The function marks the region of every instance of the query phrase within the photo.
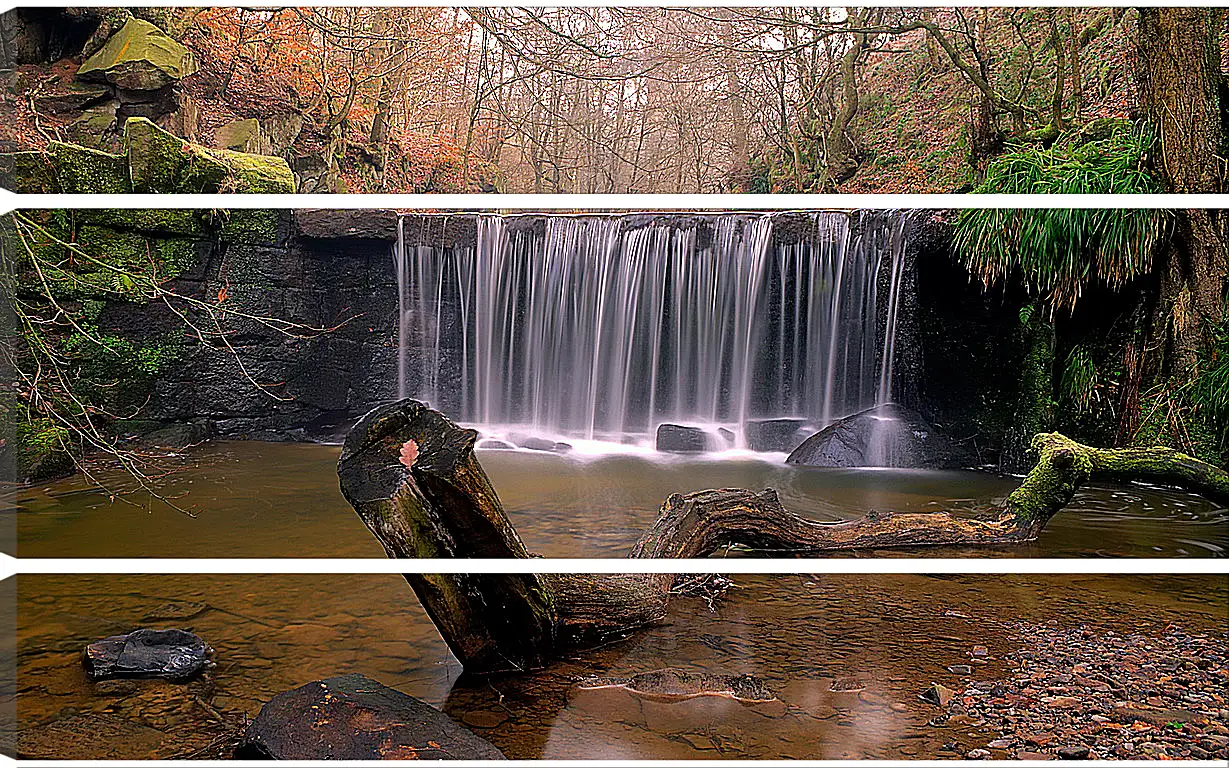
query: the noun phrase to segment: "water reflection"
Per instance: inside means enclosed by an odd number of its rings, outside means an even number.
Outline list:
[[[384,553],[340,495],[336,475],[337,446],[219,441],[198,447],[187,457],[171,488],[199,515],[191,519],[163,504],[134,497],[138,505],[116,503],[77,477],[22,492],[18,503],[18,554],[29,557],[118,556],[215,557],[382,557]],[[777,488],[786,507],[822,520],[849,519],[872,509],[917,512],[948,510],[975,512],[1005,498],[1019,480],[971,471],[805,469],[785,465],[779,456],[719,460],[681,456],[580,458],[530,451],[489,450],[479,454],[519,533],[533,552],[556,557],[618,557],[626,554],[670,493],[718,487]],[[1035,543],[997,547],[928,549],[883,554],[962,556],[1224,556],[1229,549],[1229,511],[1191,494],[1142,486],[1092,485],[1081,490],[1071,507],[1056,517]]]
[[[855,758],[952,757],[943,747],[961,735],[926,723],[940,711],[917,697],[932,681],[958,687],[970,678],[948,671],[948,666],[970,663],[975,679],[996,679],[1005,671],[1003,656],[1026,642],[1013,624],[1021,621],[1157,634],[1170,622],[1192,631],[1226,631],[1227,586],[1223,577],[806,575],[734,577],[736,586],[711,611],[701,598],[675,600],[666,623],[600,649],[578,652],[537,673],[484,680],[465,678],[402,579],[391,575],[133,576],[21,575],[18,584],[18,711],[24,748],[43,756],[173,757],[198,754],[275,694],[318,678],[360,672],[441,708],[515,758]],[[169,612],[215,647],[217,667],[188,686],[158,681],[86,682],[79,650],[92,639],[146,625]],[[667,666],[719,674],[753,674],[763,678],[780,701],[749,704],[709,696],[669,704],[617,689],[578,690],[574,681],[592,675],[623,677]],[[77,728],[70,737],[54,725],[71,718],[104,718],[110,730]],[[988,647],[988,658],[970,657],[974,644]],[[102,734],[129,732],[119,741]]]

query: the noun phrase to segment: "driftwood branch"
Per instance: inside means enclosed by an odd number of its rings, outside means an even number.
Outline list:
[[[1140,480],[1183,487],[1219,503],[1229,503],[1229,473],[1169,448],[1098,449],[1051,432],[1033,438],[1038,463],[1000,507],[978,518],[943,513],[907,514],[871,511],[854,521],[828,524],[807,519],[785,509],[773,490],[722,489],[670,495],[656,520],[631,550],[631,558],[700,558],[733,545],[790,553],[948,545],[984,545],[1022,542],[1035,538],[1088,479]],[[477,435],[417,401],[405,400],[378,408],[365,416],[347,436],[338,469],[342,492],[392,558],[529,558],[473,450]],[[663,619],[675,577],[671,574],[589,575],[407,574],[406,578],[466,671],[482,673],[519,671],[544,666],[564,648],[605,641]]]

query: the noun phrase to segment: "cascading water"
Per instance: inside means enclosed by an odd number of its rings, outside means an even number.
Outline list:
[[[736,446],[746,446],[744,427],[753,420],[790,417],[817,427],[891,398],[898,291],[903,269],[904,216],[885,212],[816,212],[807,214],[477,216],[476,236],[465,246],[423,236],[433,217],[420,216],[418,244],[407,244],[402,220],[395,254],[400,295],[398,369],[398,394],[420,398],[488,434],[533,434],[565,439],[650,444],[658,424],[671,423],[728,429]],[[889,291],[885,310],[878,295],[881,275]]]

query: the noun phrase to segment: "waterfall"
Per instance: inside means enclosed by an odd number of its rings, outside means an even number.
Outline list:
[[[727,429],[743,447],[746,424],[760,419],[793,418],[816,427],[891,398],[898,293],[904,261],[904,219],[900,214],[868,211],[765,214],[478,215],[472,237],[445,239],[446,221],[431,235],[436,215],[406,215],[394,253],[400,300],[398,330],[398,394],[425,400],[460,421],[491,434],[525,433],[570,439],[649,444],[658,424],[670,423]],[[406,218],[416,219],[414,243],[407,242]],[[879,294],[881,279],[888,290],[885,310]]]

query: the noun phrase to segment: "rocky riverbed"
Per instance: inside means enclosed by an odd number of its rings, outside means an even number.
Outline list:
[[[960,673],[967,670],[971,679],[962,692],[942,690],[946,710],[931,721],[932,726],[953,729],[959,734],[946,746],[972,759],[1229,759],[1229,632],[1196,633],[1171,624],[1160,634],[1126,634],[1084,626],[1064,629],[1053,621],[1043,624],[1020,622],[1008,624],[1023,646],[1005,656],[1012,673],[999,678],[982,678],[976,673],[986,661],[984,648],[976,647],[970,652],[970,663],[952,669]]]

